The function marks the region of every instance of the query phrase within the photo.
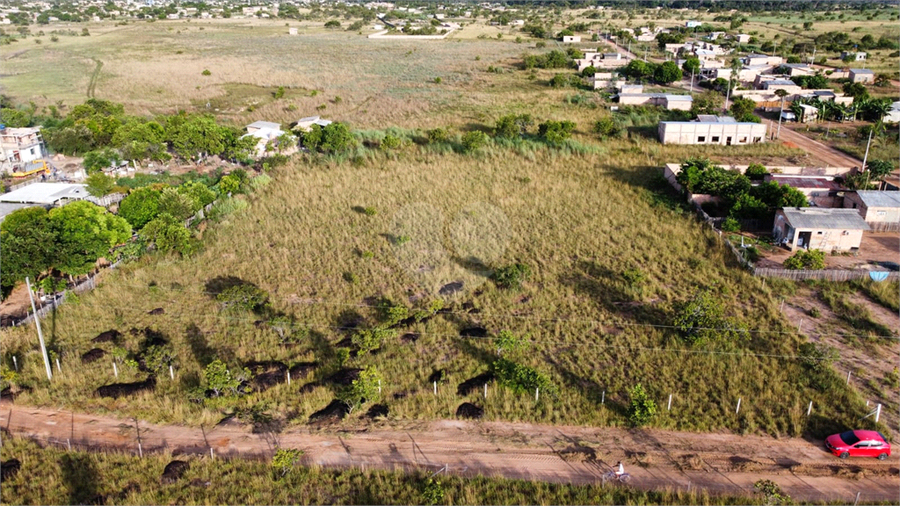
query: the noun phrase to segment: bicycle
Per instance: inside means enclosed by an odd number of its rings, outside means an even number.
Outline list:
[[[608,471],[602,475],[602,480],[604,484],[610,481],[616,481],[620,483],[626,483],[630,482],[631,478],[631,474],[625,473],[619,474],[613,471]]]

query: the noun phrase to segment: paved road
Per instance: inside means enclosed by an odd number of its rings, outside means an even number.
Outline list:
[[[461,475],[488,475],[566,483],[594,483],[620,459],[633,477],[632,485],[640,488],[705,489],[712,493],[748,494],[752,492],[754,481],[771,478],[795,499],[805,501],[854,501],[860,492],[860,502],[897,501],[900,484],[897,456],[882,462],[872,459],[843,462],[825,452],[820,443],[799,439],[723,434],[696,434],[671,431],[549,426],[518,423],[442,420],[430,422],[407,422],[379,423],[355,429],[332,428],[324,431],[301,426],[278,433],[254,433],[247,427],[229,421],[207,429],[139,423],[142,450],[208,455],[211,447],[217,456],[270,456],[276,445],[304,449],[306,463],[325,466],[394,469],[427,468],[435,471],[447,465],[449,473]],[[99,450],[113,448],[137,451],[136,421],[2,403],[0,407],[0,426],[14,435],[34,437],[52,444]]]

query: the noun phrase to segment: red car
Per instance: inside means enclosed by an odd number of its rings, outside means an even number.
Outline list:
[[[856,457],[874,457],[882,460],[891,455],[891,445],[880,432],[867,430],[855,430],[829,436],[826,440],[826,448],[832,453],[842,459],[845,459],[851,456]]]

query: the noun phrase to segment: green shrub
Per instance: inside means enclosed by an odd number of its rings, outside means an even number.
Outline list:
[[[449,134],[447,130],[443,128],[435,128],[427,131],[426,133],[429,143],[443,143],[449,141]]]
[[[380,148],[384,150],[392,150],[400,148],[402,144],[402,140],[398,137],[390,134],[387,134],[382,140],[380,144]]]
[[[495,270],[491,276],[491,278],[499,287],[509,289],[516,289],[520,287],[522,282],[531,276],[531,269],[527,264],[519,263],[515,263],[501,267]]]
[[[222,310],[240,310],[260,313],[267,309],[269,304],[268,299],[268,294],[263,290],[249,283],[244,283],[227,288],[217,295],[216,299],[222,306]]]
[[[347,271],[345,272],[344,272],[342,276],[344,280],[351,284],[355,284],[359,282],[359,277],[354,273]]]
[[[202,71],[202,75],[205,76],[209,76],[211,75],[211,71],[207,69],[206,69]]]
[[[358,348],[360,356],[372,351],[381,348],[386,340],[395,336],[395,331],[386,328],[376,327],[371,329],[365,329],[357,331],[351,338],[352,344]]]
[[[488,137],[483,131],[474,131],[467,132],[463,135],[461,140],[464,152],[473,152],[481,148],[487,143]]]
[[[733,217],[727,217],[722,223],[720,227],[722,231],[727,232],[740,232],[740,222]]]
[[[785,269],[796,270],[821,270],[825,268],[825,255],[824,251],[818,250],[801,250],[784,261],[783,265]]]
[[[750,164],[748,168],[746,169],[745,174],[750,180],[764,180],[765,176],[769,174],[767,170],[764,165],[758,164]]]
[[[649,422],[656,413],[657,407],[655,402],[649,398],[642,385],[639,383],[631,389],[631,398],[628,413],[629,419],[634,426],[642,426]]]
[[[518,393],[530,393],[538,389],[550,395],[554,394],[556,390],[549,377],[533,368],[501,358],[493,362],[492,367],[493,372],[500,384]]]
[[[749,246],[744,249],[745,258],[750,262],[753,263],[758,262],[761,257],[759,250],[754,246]]]

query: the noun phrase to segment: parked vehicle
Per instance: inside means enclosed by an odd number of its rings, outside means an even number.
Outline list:
[[[832,453],[842,459],[850,457],[873,457],[883,460],[891,455],[891,445],[880,432],[867,430],[853,430],[830,436],[826,439],[826,448]]]

